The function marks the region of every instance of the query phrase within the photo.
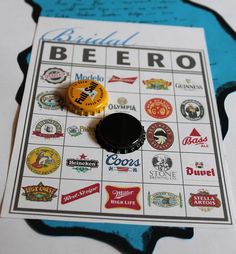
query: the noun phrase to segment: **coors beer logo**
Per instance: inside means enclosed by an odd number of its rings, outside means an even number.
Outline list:
[[[202,137],[200,133],[194,128],[191,132],[189,136],[185,137],[182,142],[183,145],[191,145],[204,147],[208,147],[208,143],[207,145],[208,139],[206,135],[206,137]]]

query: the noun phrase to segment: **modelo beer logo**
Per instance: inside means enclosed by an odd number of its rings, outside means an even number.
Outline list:
[[[217,208],[221,207],[221,202],[217,196],[217,194],[210,194],[208,190],[199,190],[199,192],[195,194],[194,193],[190,193],[190,195],[189,202],[190,206],[199,208],[201,211],[208,212],[212,210],[213,208]]]
[[[141,165],[139,159],[134,160],[129,158],[130,159],[125,158],[123,159],[119,158],[118,154],[110,154],[112,155],[107,155],[107,158],[105,162],[109,167],[109,171],[127,172],[129,171],[136,172],[137,172],[138,168]]]
[[[190,134],[190,135],[184,138],[182,142],[183,145],[192,145],[204,147],[208,147],[207,141],[208,143],[208,138],[206,137],[202,137],[200,133],[194,128]]]
[[[104,81],[104,77],[100,76],[99,74],[95,74],[91,73],[92,74],[80,73],[76,73],[75,76],[75,81],[88,80],[94,80],[100,83],[102,83]]]

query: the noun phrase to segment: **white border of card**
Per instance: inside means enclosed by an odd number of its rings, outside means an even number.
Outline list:
[[[38,22],[18,125],[1,215],[7,217],[64,220],[137,224],[185,226],[228,226],[233,225],[231,189],[227,170],[222,153],[222,141],[203,30],[199,28],[175,27],[126,23],[49,18],[41,17]],[[123,112],[134,115],[141,122],[146,132],[146,141],[139,150],[128,154],[112,154],[101,148],[94,137],[95,126],[104,116],[118,112]],[[109,106],[100,114],[89,117],[81,117],[70,112],[61,104],[68,85],[78,79],[92,79],[101,83],[109,92]]]

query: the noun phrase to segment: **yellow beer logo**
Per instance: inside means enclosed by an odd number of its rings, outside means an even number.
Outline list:
[[[26,163],[29,169],[33,172],[40,175],[46,175],[52,173],[58,169],[60,165],[61,161],[61,159],[59,153],[55,150],[51,148],[45,147],[41,147],[33,150],[28,154],[26,161]]]

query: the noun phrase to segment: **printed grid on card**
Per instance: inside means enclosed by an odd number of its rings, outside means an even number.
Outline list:
[[[52,214],[59,217],[109,217],[110,222],[118,217],[124,221],[132,219],[139,221],[163,221],[208,223],[215,224],[229,220],[225,202],[227,194],[222,187],[222,166],[209,87],[204,68],[204,52],[173,49],[146,48],[80,45],[42,41],[39,46],[39,53],[36,68],[36,76],[30,108],[32,113],[26,127],[28,136],[23,144],[19,181],[15,184],[16,192],[13,213]],[[140,121],[146,132],[145,144],[137,151],[127,154],[114,154],[102,149],[96,141],[94,131],[98,122],[106,116],[118,112],[122,112],[133,115]],[[102,113],[87,117],[80,116],[67,111],[64,99],[68,85],[74,81],[86,79],[96,80],[106,88],[109,94],[109,104]]]

